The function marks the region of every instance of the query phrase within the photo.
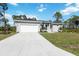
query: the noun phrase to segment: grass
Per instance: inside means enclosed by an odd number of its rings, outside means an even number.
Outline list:
[[[49,41],[56,46],[70,52],[78,56],[79,56],[79,33],[69,33],[65,32],[59,33],[49,33],[45,32],[40,34],[42,35]]]
[[[0,41],[6,38],[15,34],[15,32],[12,32],[8,34],[2,34],[1,32],[0,37]]]

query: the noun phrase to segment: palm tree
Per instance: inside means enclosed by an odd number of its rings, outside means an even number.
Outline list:
[[[56,19],[55,23],[56,22],[61,22],[60,18],[61,19],[62,18],[62,14],[61,13],[57,11],[54,15],[54,16]]]
[[[4,7],[3,8],[3,10],[7,10],[8,9],[7,4],[8,3],[0,3],[0,6]]]
[[[2,12],[3,16],[2,14],[3,18],[4,19],[2,19],[4,23],[4,33],[6,33],[7,29],[6,31],[7,25],[6,27],[7,20],[5,18],[5,12],[8,8],[7,4],[5,3],[0,3],[0,7],[1,5],[3,10]]]

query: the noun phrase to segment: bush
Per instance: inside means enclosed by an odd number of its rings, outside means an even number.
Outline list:
[[[16,32],[16,27],[7,27],[8,32],[13,32],[11,31]],[[0,31],[4,31],[4,27],[0,27]]]
[[[0,27],[0,31],[3,31],[4,29],[4,27]]]
[[[0,31],[2,31],[2,27],[0,27]]]
[[[73,29],[63,28],[63,30],[62,28],[63,32],[74,32],[79,33],[79,28],[75,29]]]
[[[16,31],[16,27],[10,27],[10,29],[8,30],[15,32]]]

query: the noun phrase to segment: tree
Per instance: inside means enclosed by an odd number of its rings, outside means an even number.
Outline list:
[[[5,20],[3,17],[2,22],[4,22],[4,27],[3,25],[4,29],[4,33],[6,33],[8,30],[8,25],[7,27],[8,23],[9,20],[5,18]]]
[[[79,24],[79,16],[73,15],[71,18],[67,19],[67,20],[69,24],[69,28],[77,28]]]
[[[79,16],[74,15],[72,18],[72,22],[76,25],[76,29],[78,27],[79,23]]]
[[[7,25],[6,27],[7,20],[5,18],[5,12],[8,8],[7,4],[5,3],[0,3],[0,7],[1,5],[3,10],[2,13],[1,13],[3,17],[2,21],[3,19],[4,25],[4,33],[6,33],[7,29],[6,31]]]
[[[27,20],[27,19],[26,15],[14,15],[12,16],[14,20]]]
[[[8,3],[0,3],[0,7],[1,5],[4,11],[8,9],[7,4]]]
[[[7,30],[10,31],[11,31],[11,25],[9,24],[7,24]]]
[[[55,23],[56,22],[61,22],[60,18],[61,20],[62,18],[62,14],[61,13],[57,11],[54,15],[54,16],[56,19]]]
[[[38,20],[34,17],[31,19],[34,21]]]
[[[21,15],[21,17],[24,21],[25,20],[27,19],[26,15]]]
[[[36,21],[38,19],[34,18],[36,17],[30,18],[31,17],[27,18],[26,15],[14,15],[12,16],[14,20],[29,20]]]

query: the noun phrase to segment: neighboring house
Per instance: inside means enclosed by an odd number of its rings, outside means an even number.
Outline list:
[[[64,24],[64,28],[68,28],[72,29],[79,28],[79,19],[75,20],[69,21],[65,23]]]
[[[36,20],[28,20],[30,19],[22,20],[18,20],[14,19],[14,21],[16,28],[16,32],[36,32],[45,31],[51,33],[55,32],[59,32],[60,31],[60,27],[62,27],[62,23],[56,23],[58,22],[55,23],[54,21],[54,23],[50,21]]]

